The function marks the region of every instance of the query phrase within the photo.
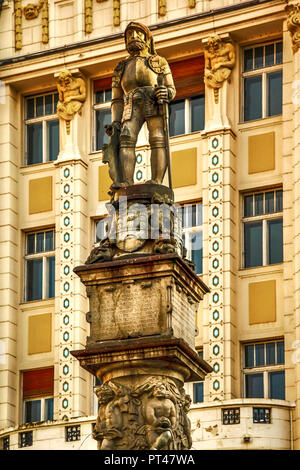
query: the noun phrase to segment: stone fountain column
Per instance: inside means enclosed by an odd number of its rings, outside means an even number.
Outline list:
[[[187,414],[191,400],[184,390],[184,382],[202,380],[212,369],[204,360],[200,359],[195,349],[195,314],[199,304],[208,289],[201,279],[194,273],[190,263],[183,259],[180,222],[173,203],[173,192],[165,186],[152,184],[141,184],[117,190],[114,195],[111,207],[108,237],[95,248],[84,266],[75,267],[74,271],[85,285],[90,304],[87,320],[90,324],[90,335],[87,339],[86,349],[71,352],[79,360],[82,367],[104,382],[96,391],[100,406],[93,437],[98,440],[98,448],[102,450],[160,449],[165,450],[171,449],[186,450],[191,448],[190,422]],[[122,201],[126,197],[128,206],[122,207]],[[133,220],[137,230],[133,231]],[[170,231],[167,237],[167,225]]]

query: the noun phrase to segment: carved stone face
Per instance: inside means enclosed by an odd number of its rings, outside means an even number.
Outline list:
[[[96,390],[96,392],[98,399],[99,404],[105,405],[113,399],[115,395],[111,387],[105,385]]]
[[[155,385],[153,393],[153,396],[157,398],[164,398],[168,396],[169,395],[167,389],[165,385],[162,382]]]
[[[149,47],[148,41],[147,41],[145,33],[137,28],[130,28],[126,33],[126,47],[128,51],[130,54],[145,50],[147,50]]]
[[[59,82],[60,82],[62,86],[66,86],[67,87],[71,84],[72,78],[71,74],[68,74],[64,72],[62,72],[59,77]]]
[[[217,36],[210,38],[210,40],[208,42],[208,50],[211,52],[216,52],[219,48],[221,43],[221,39]]]
[[[24,7],[24,15],[26,19],[33,19],[38,17],[38,10],[37,6],[31,3],[28,4],[28,5]]]

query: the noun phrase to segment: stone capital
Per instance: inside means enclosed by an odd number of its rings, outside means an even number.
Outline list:
[[[295,53],[299,50],[300,46],[300,1],[298,0],[297,1],[293,1],[288,3],[286,7],[287,17],[287,28],[291,35],[293,52]]]

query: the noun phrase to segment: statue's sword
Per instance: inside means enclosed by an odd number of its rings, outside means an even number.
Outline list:
[[[164,129],[165,141],[165,147],[168,170],[168,174],[169,184],[170,189],[172,189],[172,181],[171,168],[170,155],[169,134],[169,115],[168,102],[163,100],[158,100],[158,104],[161,106],[162,112]],[[157,82],[157,86],[159,87],[163,86],[164,77],[163,73],[159,73],[158,75]]]

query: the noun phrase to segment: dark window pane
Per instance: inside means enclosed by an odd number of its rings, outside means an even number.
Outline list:
[[[247,121],[262,118],[262,77],[260,74],[259,76],[249,77],[244,79],[244,120]]]
[[[266,343],[266,363],[267,365],[271,365],[275,364],[275,343],[273,342],[271,343]]]
[[[263,193],[258,193],[260,194],[255,194],[255,215],[262,215],[264,213],[263,202]]]
[[[244,71],[248,71],[253,69],[253,49],[249,49],[244,51]]]
[[[33,260],[27,260],[26,267],[27,272],[26,275],[26,286],[27,284],[26,293],[26,300],[29,301],[42,299],[42,285],[43,281],[42,276],[42,259],[35,259]]]
[[[245,196],[244,199],[244,217],[248,217],[253,216],[253,195],[249,195],[251,196]]]
[[[191,257],[193,262],[196,266],[196,273],[198,274],[202,273],[202,251],[203,247],[202,246],[202,231],[200,232],[194,232],[190,234],[190,239]]]
[[[43,252],[44,250],[44,232],[41,232],[36,234],[37,241],[36,242],[36,252]]]
[[[196,215],[197,215],[196,210],[196,206],[194,203],[192,206],[192,225],[194,228],[197,224]]]
[[[54,99],[54,108],[53,113],[54,115],[57,111],[57,105],[59,98],[59,97],[58,93],[55,93],[53,97]]]
[[[196,97],[190,99],[191,115],[191,132],[195,132],[201,130],[203,130],[205,126],[205,97],[203,94],[202,96]]]
[[[27,248],[26,253],[29,254],[35,253],[35,234],[29,234],[27,237]]]
[[[27,111],[26,115],[27,119],[34,118],[34,98],[30,99],[29,98],[26,102],[27,107]]]
[[[184,227],[192,227],[192,206],[190,205],[185,205],[184,208]]]
[[[44,419],[47,420],[53,420],[53,398],[47,398],[49,399],[45,399],[45,414]]]
[[[31,401],[25,402],[25,422],[27,423],[40,421],[41,419],[41,401],[39,400],[35,400]]]
[[[259,374],[247,374],[245,378],[246,378],[246,398],[264,398],[263,378],[263,374],[261,373]]]
[[[52,231],[47,231],[45,234],[45,251],[52,251],[54,249],[54,245],[53,240],[54,242],[54,236],[53,238],[54,232]]]
[[[269,261],[268,259],[269,264],[281,263],[283,260],[283,237],[282,222],[282,218],[278,219],[268,220],[268,229],[269,251]]]
[[[274,44],[270,44],[266,46],[265,47],[265,66],[270,66],[274,65]]]
[[[275,209],[274,206],[274,191],[269,192],[265,193],[265,212],[266,214],[271,213],[273,213]]]
[[[42,123],[33,124],[27,125],[27,164],[29,165],[31,164],[42,163],[43,159],[42,148],[43,143],[42,142]]]
[[[45,114],[48,115],[53,113],[53,107],[52,105],[53,95],[46,95],[45,98]]]
[[[285,359],[284,358],[284,343],[285,342],[281,341],[277,343],[277,364],[284,364]]]
[[[47,121],[47,133],[48,153],[48,161],[52,161],[56,160],[59,153],[59,120],[55,120],[51,121]]]
[[[198,382],[200,383],[194,383],[193,386],[193,402],[196,403],[200,403],[204,401],[203,390],[203,382]]]
[[[261,47],[254,48],[255,54],[254,67],[255,69],[263,67],[263,57],[264,49],[262,45]]]
[[[278,190],[277,192],[276,190],[276,211],[279,212],[283,210],[283,192],[282,190]]]
[[[105,132],[105,130],[104,125],[112,123],[111,122],[111,113],[110,109],[106,109],[104,110],[100,110],[96,111],[96,150],[101,150],[103,146],[104,143],[108,144],[108,136]]]
[[[95,94],[95,102],[96,104],[100,104],[104,102],[104,92],[102,89],[101,91],[97,91]]]
[[[47,298],[51,298],[55,297],[55,258],[54,256],[52,257],[48,257],[47,260],[47,270],[48,288]]]
[[[260,266],[262,265],[262,222],[250,222],[245,224],[244,225],[244,240],[245,246],[244,244],[245,258],[245,268],[249,267]]]
[[[170,136],[174,136],[184,134],[185,132],[185,102],[186,101],[182,100],[174,103],[171,103],[169,107],[170,112],[170,116],[169,120],[170,124]]]
[[[112,97],[112,89],[108,89],[110,90],[105,90],[105,102],[107,102],[111,101]]]
[[[98,242],[106,238],[107,234],[108,226],[108,222],[106,218],[99,220],[96,225],[96,242]]]
[[[267,75],[268,87],[268,116],[270,116],[282,114],[282,71],[276,71],[278,72],[273,72]]]
[[[197,211],[197,225],[202,225],[203,221],[202,210],[202,204],[200,203],[196,205]]]
[[[272,372],[269,372],[269,398],[285,400],[285,372],[283,371],[276,371]]]
[[[257,344],[255,345],[255,349],[256,365],[257,367],[262,366],[265,364],[264,351],[264,344]]]
[[[249,345],[245,346],[245,367],[253,367],[254,365],[254,345]]]
[[[44,97],[42,96],[36,98],[36,117],[39,117],[44,115],[44,111],[43,107]]]
[[[277,43],[276,44],[276,64],[281,64],[283,61],[283,43],[281,42]]]

